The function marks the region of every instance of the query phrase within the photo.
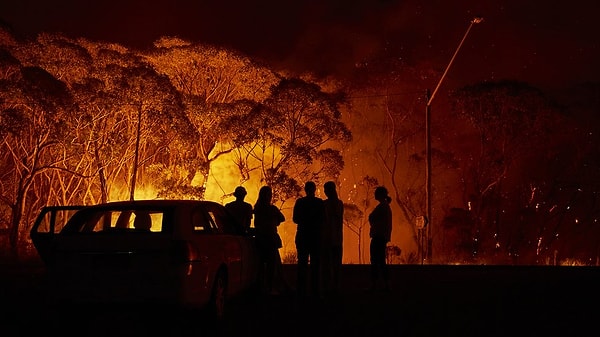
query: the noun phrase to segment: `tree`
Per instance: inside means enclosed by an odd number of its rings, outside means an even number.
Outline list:
[[[283,79],[272,91],[271,95],[263,104],[252,110],[246,117],[231,119],[231,125],[237,125],[236,130],[244,130],[233,140],[250,156],[246,167],[253,167],[253,162],[257,163],[262,181],[273,187],[275,198],[283,201],[298,196],[305,181],[312,180],[317,182],[337,177],[343,167],[343,159],[337,145],[349,142],[353,136],[342,121],[339,107],[344,101],[344,96],[340,93],[324,93],[318,85],[295,79]]]
[[[119,107],[126,117],[125,123],[129,132],[127,138],[134,141],[133,148],[133,165],[131,165],[129,192],[129,199],[133,201],[138,175],[138,169],[158,160],[156,158],[167,155],[169,147],[175,144],[174,140],[178,138],[187,140],[195,133],[187,117],[184,113],[184,108],[177,91],[172,87],[167,77],[156,74],[151,68],[140,66],[131,68],[122,68],[118,70],[119,90],[119,99],[123,102],[129,102]]]
[[[163,37],[155,42],[155,49],[143,55],[158,72],[167,76],[173,85],[183,96],[186,115],[196,129],[196,138],[189,141],[196,146],[190,146],[183,154],[181,162],[185,166],[172,168],[171,181],[179,181],[171,184],[171,190],[179,188],[188,189],[197,172],[202,177],[201,185],[204,190],[209,177],[211,163],[223,156],[235,150],[235,145],[230,142],[228,120],[232,118],[240,118],[250,110],[243,108],[249,102],[262,102],[270,93],[270,88],[279,81],[278,76],[268,68],[258,64],[242,54],[222,48],[218,48],[205,44],[191,43],[177,38]]]
[[[34,65],[44,69],[65,83],[73,99],[73,103],[77,107],[64,122],[69,124],[65,130],[70,138],[62,144],[66,155],[61,165],[65,169],[45,171],[43,178],[34,183],[38,185],[32,190],[41,195],[36,198],[39,202],[31,204],[31,208],[36,210],[47,204],[61,204],[65,205],[79,203],[87,199],[96,202],[95,198],[90,188],[91,178],[97,176],[98,172],[89,150],[90,139],[94,134],[90,127],[93,123],[93,111],[98,105],[90,102],[97,98],[102,91],[96,92],[97,86],[86,91],[80,90],[86,87],[92,74],[94,61],[90,53],[78,42],[58,34],[40,33],[36,39],[14,49],[24,63]],[[105,192],[102,200],[106,201]]]
[[[344,213],[345,218],[344,221],[346,225],[357,237],[358,243],[357,248],[359,256],[359,263],[363,263],[364,259],[364,251],[362,248],[364,239],[363,235],[365,226],[368,224],[368,220],[365,216],[371,207],[371,203],[373,200],[373,194],[376,187],[379,186],[379,182],[376,178],[366,175],[361,178],[359,182],[354,185],[350,190],[348,194],[348,199],[357,201],[355,204],[349,204],[348,211],[348,215],[346,218],[346,207]]]
[[[539,259],[544,262],[553,263],[600,265],[600,228],[597,223],[600,212],[598,195],[600,191],[600,128],[597,122],[597,112],[600,106],[600,83],[590,82],[569,88],[558,97],[564,107],[564,118],[557,120],[557,128],[550,131],[551,150],[548,154],[543,178],[539,174],[530,173],[541,179],[535,201],[539,205],[536,209],[536,215],[544,225],[539,246]]]
[[[472,212],[474,224],[471,234],[479,244],[475,249],[481,256],[493,252],[510,240],[510,234],[515,232],[509,227],[514,221],[502,222],[503,218],[502,214],[510,213],[516,218],[522,209],[535,206],[530,197],[531,191],[538,189],[540,181],[531,181],[523,180],[523,169],[530,170],[543,169],[542,166],[521,166],[526,162],[531,164],[530,158],[542,159],[544,154],[551,150],[548,144],[548,131],[557,124],[558,117],[556,105],[538,89],[524,83],[511,81],[480,83],[465,87],[452,93],[453,109],[459,117],[465,118],[475,129],[478,147],[467,149],[461,161],[465,174],[464,179],[468,198],[465,202]],[[529,252],[535,251],[535,237],[530,237],[527,241]],[[512,247],[512,254],[523,254],[516,251],[523,248]],[[515,186],[530,186],[525,189],[516,189]],[[509,212],[507,208],[515,210]]]
[[[37,66],[43,69],[65,83],[69,87],[75,83],[80,83],[90,76],[92,59],[90,53],[81,45],[75,41],[57,33],[47,33],[41,32],[35,40],[28,41],[13,48],[14,52],[24,65],[29,66]]]
[[[42,69],[37,67],[22,67],[19,75],[15,80],[3,80],[0,100],[1,113],[0,126],[2,172],[1,199],[3,204],[9,207],[11,211],[9,232],[10,252],[14,257],[18,257],[18,245],[23,215],[26,211],[27,199],[31,187],[36,177],[48,170],[58,169],[57,163],[60,156],[56,155],[63,152],[61,146],[67,124],[64,122],[67,118],[72,99],[64,83],[58,80]]]
[[[363,228],[365,223],[365,219],[363,211],[355,204],[344,203],[344,223],[347,228],[357,237],[357,251],[358,263],[361,264],[363,263],[363,249],[362,245],[363,233]]]
[[[414,222],[418,216],[425,214],[425,156],[423,114],[425,107],[425,90],[427,79],[433,77],[429,68],[420,70],[399,60],[382,58],[370,60],[359,65],[350,85],[351,94],[354,98],[352,103],[349,124],[357,141],[345,152],[345,157],[355,161],[350,164],[351,170],[368,170],[367,175],[377,176],[388,188],[398,212],[394,212],[394,225],[407,231],[408,235],[403,248],[406,256],[415,247],[420,247],[420,238]],[[447,159],[451,157],[436,147],[433,151],[436,165],[441,166],[448,165]],[[364,167],[365,156],[368,161],[377,164]]]

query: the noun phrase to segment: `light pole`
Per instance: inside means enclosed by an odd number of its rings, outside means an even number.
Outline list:
[[[474,17],[471,21],[465,33],[456,49],[445,70],[431,95],[429,95],[429,89],[426,93],[426,112],[425,117],[426,133],[425,138],[426,136],[426,210],[427,236],[427,257],[431,264],[432,254],[432,234],[431,225],[432,221],[431,198],[432,193],[431,186],[431,124],[430,120],[431,118],[431,103],[454,60],[474,24],[477,24],[483,22],[483,18],[479,17]]]

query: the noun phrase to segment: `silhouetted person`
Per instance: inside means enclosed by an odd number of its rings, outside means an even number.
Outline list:
[[[312,293],[318,296],[320,291],[319,278],[320,270],[321,228],[325,219],[324,206],[323,200],[316,196],[316,183],[309,181],[305,183],[304,191],[306,195],[298,199],[294,205],[293,214],[293,220],[297,225],[297,229],[295,239],[298,263],[297,268],[297,289],[299,295],[307,295],[308,286],[309,264],[310,262],[310,284]]]
[[[233,193],[235,200],[226,204],[225,206],[229,211],[236,221],[241,227],[243,231],[248,232],[249,228],[250,228],[253,214],[253,209],[252,205],[244,200],[247,193],[246,189],[242,186],[238,186]]]
[[[136,212],[135,215],[134,224],[133,224],[135,229],[137,230],[146,231],[150,231],[152,224],[151,215],[147,212]]]
[[[376,289],[380,277],[383,278],[385,290],[389,290],[390,285],[389,272],[386,260],[386,251],[387,243],[391,241],[392,221],[392,214],[390,205],[391,199],[388,195],[387,188],[380,186],[375,189],[374,197],[379,203],[369,215],[370,232],[369,232],[371,240],[370,245],[371,277],[371,289]]]
[[[343,203],[338,197],[335,182],[329,181],[324,184],[324,192],[327,198],[324,200],[325,220],[322,230],[322,272],[323,284],[326,291],[331,292],[336,292],[339,290],[343,251],[343,221],[344,207]]]
[[[282,213],[276,206],[272,204],[272,190],[270,186],[263,186],[259,191],[258,197],[253,209],[254,215],[254,226],[256,230],[256,241],[259,253],[260,261],[259,278],[261,286],[266,293],[271,293],[275,291],[274,286],[275,282],[279,283],[283,282],[281,271],[281,259],[279,253],[279,248],[283,247],[277,229],[281,222],[285,221],[285,217]],[[278,287],[284,284],[277,284]]]

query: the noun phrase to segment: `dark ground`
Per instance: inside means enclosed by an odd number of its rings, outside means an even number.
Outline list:
[[[369,270],[367,265],[344,265],[342,289],[338,295],[321,298],[297,298],[293,292],[279,295],[247,295],[235,301],[229,308],[228,317],[222,325],[215,326],[198,312],[193,313],[152,305],[82,305],[66,304],[58,308],[46,300],[43,268],[34,267],[0,266],[0,336],[129,336],[319,336],[600,336],[600,267],[502,266],[396,265],[392,267],[392,288],[390,292],[368,290]],[[284,265],[284,275],[291,287],[295,286],[295,265]]]

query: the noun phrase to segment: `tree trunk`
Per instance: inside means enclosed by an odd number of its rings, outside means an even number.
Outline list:
[[[106,179],[103,164],[100,158],[97,142],[94,142],[94,154],[98,170],[98,174],[100,182],[101,198],[101,202],[105,204],[108,200],[108,196]]]
[[[130,200],[134,201],[134,193],[135,193],[137,173],[139,160],[139,152],[141,133],[141,121],[142,110],[141,106],[138,110],[138,116],[136,136],[135,153],[134,158],[134,162],[132,170],[131,184],[130,189]]]
[[[11,226],[9,232],[10,257],[18,261],[19,253],[18,255],[19,247],[18,245],[19,241],[19,232],[21,220],[23,212],[22,212],[24,200],[24,192],[19,188],[15,202],[12,208],[11,221]]]

